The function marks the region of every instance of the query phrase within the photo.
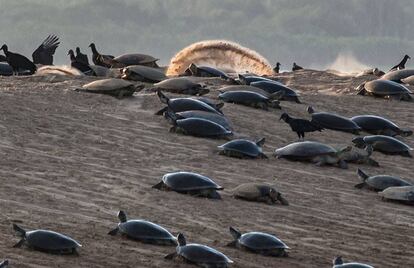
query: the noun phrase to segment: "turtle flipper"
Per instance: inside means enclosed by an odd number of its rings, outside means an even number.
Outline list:
[[[119,229],[117,226],[116,228],[108,232],[108,235],[114,236],[118,233]]]
[[[216,199],[220,200],[221,198],[220,194],[216,191],[214,190],[210,192],[208,196],[208,197],[212,199]]]
[[[5,260],[4,261],[0,263],[0,268],[7,268],[9,264],[9,262],[7,259]]]
[[[14,245],[13,244],[13,248],[19,248],[24,244],[25,240],[25,238],[22,238],[19,242]]]
[[[164,183],[162,180],[161,182],[156,184],[153,186],[152,187],[152,188],[161,190],[163,187]]]
[[[287,205],[285,206],[289,205],[289,203],[281,194],[280,196],[279,194],[278,199],[281,203],[283,205]]]
[[[168,107],[165,107],[155,113],[155,115],[162,115],[167,111]]]
[[[365,185],[365,182],[361,182],[363,183],[359,183],[354,186],[354,187],[358,189],[362,189]]]
[[[172,252],[174,253],[171,253],[165,256],[164,258],[167,259],[171,260],[178,256],[176,252]]]

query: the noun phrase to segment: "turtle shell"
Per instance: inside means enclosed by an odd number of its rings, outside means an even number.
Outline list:
[[[374,135],[370,136],[366,136],[362,138],[365,143],[367,144],[371,144],[374,150],[377,151],[387,154],[401,154],[405,155],[410,156],[409,152],[413,149],[408,146],[408,145],[392,137],[381,135]],[[359,138],[357,138],[352,141],[358,145],[355,141]]]
[[[241,91],[254,92],[269,98],[270,95],[271,97],[271,94],[264,90],[253,86],[247,85],[232,85],[230,86],[226,86],[219,89],[220,93],[221,92]]]
[[[282,241],[278,238],[276,236],[265,233],[259,232],[251,232],[243,234],[242,235],[238,240],[239,243],[243,246],[247,248],[255,251],[275,249],[289,249],[289,247]]]
[[[172,245],[177,245],[176,238],[167,230],[161,226],[151,222],[143,220],[128,220],[127,222],[123,222],[119,223],[119,230],[126,235],[131,238],[138,240],[150,241],[153,240],[163,241]]]
[[[113,59],[113,60],[122,64],[126,66],[135,65],[151,65],[153,62],[154,64],[159,60],[153,57],[153,56],[142,54],[134,53],[136,54],[125,54],[117,57]]]
[[[228,75],[222,71],[218,69],[212,67],[206,66],[197,66],[197,74],[195,75],[205,77],[205,76],[210,77],[215,77],[228,78]]]
[[[30,246],[37,249],[47,251],[63,251],[77,248],[82,246],[78,242],[71,238],[62,234],[53,231],[45,230],[35,230],[26,232],[26,240],[29,245]]]
[[[383,190],[390,187],[405,186],[411,186],[412,184],[400,178],[387,175],[377,175],[369,177],[365,181],[365,183],[370,187],[376,190]]]
[[[404,84],[407,84],[413,86],[414,84],[414,73],[413,71],[413,75],[410,76],[406,78],[402,79],[401,79]]]
[[[225,129],[230,130],[232,129],[230,121],[224,116],[219,114],[203,111],[199,111],[195,110],[193,111],[188,111],[180,112],[176,113],[177,118],[181,119],[192,118],[196,118],[208,120],[216,123],[224,127]]]
[[[321,112],[315,112],[317,113],[312,113],[312,122],[323,128],[328,129],[341,131],[353,133],[357,134],[361,129],[356,123],[351,120],[347,118],[333,113]]]
[[[134,85],[133,83],[120,79],[113,78],[109,78],[107,79],[97,80],[87,84],[82,87],[82,88],[91,92],[98,91],[100,92],[105,91],[110,91],[130,87]]]
[[[381,131],[388,129],[398,133],[400,129],[396,124],[389,120],[385,118],[379,116],[371,115],[358,115],[360,116],[355,116],[351,118],[351,120],[364,130],[364,131],[375,134]]]
[[[293,159],[294,160],[309,159],[321,155],[325,155],[336,154],[337,150],[331,146],[323,144],[318,142],[308,141],[298,142],[292,143],[282,148],[276,149],[275,153],[276,157],[281,158]]]
[[[259,82],[254,82],[249,85],[260,88],[266,91],[271,94],[281,91],[285,92],[284,93],[284,96],[297,97],[298,97],[297,93],[295,91],[276,81],[257,81]]]
[[[155,68],[139,65],[133,65],[123,68],[122,71],[123,75],[122,76],[123,79],[127,79],[146,82],[159,82],[164,80],[168,77],[162,72]]]
[[[366,91],[370,92],[376,95],[383,96],[393,95],[406,94],[412,94],[412,92],[406,87],[396,82],[387,80],[375,80],[365,83],[364,87]]]
[[[403,82],[401,80],[410,76],[414,75],[414,69],[405,69],[403,70],[398,70],[386,73],[385,75],[381,77],[381,80],[389,80],[399,83]]]
[[[261,197],[265,197],[270,195],[269,194],[272,189],[276,191],[274,188],[267,184],[255,183],[245,183],[240,185],[233,190],[233,196],[249,200],[256,200]]]
[[[183,91],[188,89],[199,88],[201,87],[201,85],[192,81],[191,80],[184,77],[178,77],[174,78],[170,78],[162,81],[153,85],[156,87],[162,89],[168,90]]]
[[[168,103],[168,107],[174,112],[176,113],[185,111],[196,110],[209,112],[222,115],[222,113],[216,110],[216,109],[202,101],[192,98],[177,98],[175,99],[170,99]]]
[[[381,196],[387,199],[390,199],[400,201],[414,202],[414,186],[402,186],[398,187],[390,187],[381,192],[377,193]]]
[[[162,180],[164,183],[166,185],[173,190],[178,191],[187,191],[200,190],[209,189],[222,190],[223,188],[215,183],[214,181],[207,177],[196,173],[188,172],[176,172],[172,173],[168,173],[163,176]]]
[[[248,105],[255,103],[265,103],[269,102],[269,98],[265,96],[255,92],[247,91],[229,91],[219,94],[219,99],[220,99],[226,102],[243,104]]]
[[[180,119],[176,121],[176,125],[190,135],[202,137],[221,137],[228,136],[232,135],[232,131],[225,128],[221,125],[209,120],[198,118],[189,118],[185,119]]]
[[[252,83],[261,81],[265,81],[278,83],[282,85],[284,85],[283,84],[277,81],[263,77],[251,75],[243,75],[239,74],[239,79],[243,84],[250,85]]]
[[[246,155],[250,157],[257,157],[261,155],[262,153],[262,148],[255,142],[249,140],[243,139],[237,139],[230,141],[222,145],[218,146],[219,149],[224,150],[237,152]]]
[[[373,268],[375,267],[365,264],[353,262],[349,262],[351,263],[345,263],[337,265],[334,265],[333,268]]]
[[[232,263],[234,262],[225,255],[217,250],[212,248],[205,245],[195,244],[188,244],[184,246],[179,246],[177,249],[177,254],[183,257],[187,260],[193,263],[202,264],[214,264],[217,266],[207,266],[209,267],[227,267],[227,263]],[[222,264],[222,266],[217,265]]]

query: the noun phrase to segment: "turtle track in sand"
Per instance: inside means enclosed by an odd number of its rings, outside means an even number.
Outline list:
[[[330,267],[333,256],[341,255],[348,260],[370,263],[376,267],[409,267],[414,261],[414,237],[412,233],[414,214],[412,207],[390,202],[383,202],[375,192],[354,189],[354,184],[361,182],[356,173],[357,165],[351,164],[348,170],[274,159],[264,160],[241,160],[215,155],[214,149],[224,141],[197,138],[168,133],[169,125],[163,118],[152,114],[163,106],[154,94],[138,94],[133,99],[118,100],[108,96],[73,92],[68,88],[91,82],[91,77],[75,80],[49,79],[8,77],[0,79],[0,204],[0,258],[7,257],[15,267],[194,267],[177,262],[172,262],[162,259],[175,248],[149,245],[106,234],[117,223],[116,214],[120,209],[127,211],[131,218],[143,218],[164,226],[174,234],[183,232],[189,242],[204,243],[220,250],[236,262],[235,267]],[[341,94],[314,95],[319,90],[327,91],[333,86],[330,73],[312,71],[280,74],[293,88],[300,88],[304,104],[282,102],[285,111],[295,116],[309,118],[306,108],[309,103],[319,110],[336,112],[346,116],[369,113],[386,116],[401,126],[414,126],[413,103],[391,101],[347,94],[352,84],[358,82],[346,77],[335,77]],[[298,139],[287,124],[278,121],[281,111],[266,112],[238,105],[226,104],[223,110],[233,123],[236,133],[252,139],[267,137],[263,151],[270,156],[273,150]],[[80,257],[49,255],[24,248],[16,250],[10,247],[19,239],[14,236],[11,225],[14,221],[26,229],[47,228],[66,234],[81,242]],[[165,173],[178,170],[189,170],[208,176],[226,189],[220,193],[224,200],[218,201],[150,189]],[[232,239],[228,229],[229,225],[243,231],[260,231],[277,234],[291,249],[288,258],[271,258],[225,247]],[[289,202],[290,206],[270,205],[233,199],[229,190],[245,182],[273,182]],[[384,155],[374,152],[373,158],[381,164],[380,168],[362,166],[368,174],[384,173],[407,178],[412,174],[412,159]],[[306,139],[341,145],[352,139],[353,135],[334,131],[325,131],[321,133],[310,133]],[[414,143],[412,136],[404,140],[413,147]],[[207,96],[217,98],[218,92],[213,91]]]

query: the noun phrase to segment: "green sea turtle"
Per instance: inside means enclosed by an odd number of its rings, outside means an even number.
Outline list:
[[[224,102],[240,104],[266,110],[270,107],[278,109],[281,109],[279,100],[277,100],[281,94],[275,93],[275,95],[267,96],[260,94],[256,92],[248,91],[226,91],[226,92],[219,94],[219,99],[224,101]]]
[[[371,157],[373,150],[372,145],[368,144],[364,149],[352,146],[350,150],[345,150],[341,155],[341,159],[347,162],[348,163],[365,164],[373,166],[378,167],[380,166],[378,162],[371,158]],[[343,148],[344,149],[347,147]]]
[[[131,65],[133,66],[128,66],[121,69],[121,78],[124,79],[128,80],[146,82],[153,83],[160,82],[168,78],[163,72],[158,69],[150,67],[139,65]]]
[[[230,226],[230,232],[234,239],[228,246],[233,247],[241,248],[249,251],[267,256],[282,257],[289,256],[286,250],[290,248],[281,240],[277,237],[273,235],[267,233],[259,232],[251,232],[243,234],[234,228]]]
[[[219,146],[218,147],[220,151],[219,154],[238,158],[268,158],[262,151],[262,147],[265,141],[265,137],[255,142],[249,140],[243,139],[236,139]]]
[[[151,222],[144,220],[136,219],[132,220],[128,220],[125,212],[121,210],[118,214],[119,223],[117,227],[109,232],[110,235],[115,235],[119,232],[123,234],[132,239],[140,241],[144,243],[154,244],[161,245],[169,245],[176,246],[177,242],[174,236],[167,230],[161,226]]]
[[[400,135],[405,137],[413,135],[413,130],[403,129],[399,128],[396,124],[389,120],[385,118],[379,116],[373,115],[358,115],[360,116],[355,116],[350,119],[363,129],[362,130],[375,135],[380,135],[393,136]]]
[[[337,256],[333,261],[333,268],[373,268],[375,267],[365,264],[353,262],[349,263],[344,263],[341,256]]]
[[[276,190],[275,188],[268,184],[264,183],[244,183],[232,190],[234,198],[242,199],[244,200],[260,202],[264,202],[268,204],[274,204],[279,202],[283,205],[289,205],[289,202],[283,197],[281,193]]]
[[[212,248],[205,245],[197,244],[187,244],[185,238],[183,234],[179,233],[177,238],[179,245],[177,246],[176,251],[164,257],[167,259],[173,259],[179,257],[185,260],[186,262],[194,264],[201,267],[208,268],[227,268],[230,263],[234,262],[225,255],[217,250]]]
[[[174,93],[192,95],[201,95],[199,96],[209,93],[209,89],[203,87],[200,83],[196,83],[189,79],[185,77],[173,77],[175,78],[170,78],[162,81],[158,83],[154,84],[155,88],[161,90],[170,92]]]
[[[119,98],[132,96],[134,92],[138,91],[144,88],[144,85],[140,84],[136,84],[120,79],[112,78],[108,78],[110,79],[106,79],[94,81],[85,85],[81,88],[76,88],[75,91],[91,93],[105,94],[113,96]]]
[[[414,204],[414,186],[399,186],[395,187],[389,187],[384,190],[383,191],[378,193],[383,199],[396,201],[409,204]]]
[[[378,97],[386,98],[390,98],[400,100],[405,100],[407,101],[412,100],[412,91],[403,85],[393,81],[379,79],[368,82],[365,82],[357,87],[358,92],[356,93],[359,95],[370,95]]]
[[[312,115],[312,123],[321,127],[322,128],[334,130],[351,133],[358,135],[361,128],[356,123],[349,119],[343,116],[334,113],[324,112],[316,112],[310,105],[307,109],[308,113]]]
[[[362,179],[362,182],[355,185],[355,187],[360,189],[365,187],[369,189],[371,189],[375,191],[380,191],[384,190],[389,187],[406,186],[412,186],[412,184],[400,178],[394,176],[386,175],[380,175],[370,176],[368,175],[360,169],[358,169],[357,172],[358,176]]]
[[[161,190],[170,190],[175,191],[179,193],[202,197],[206,197],[214,199],[221,199],[221,198],[217,191],[224,189],[208,177],[196,173],[190,172],[185,172],[181,171],[181,172],[168,173],[163,176],[161,182],[160,182],[153,186],[153,188]]]
[[[18,243],[14,245],[15,248],[20,247],[25,243],[31,248],[41,251],[57,254],[73,254],[77,255],[77,248],[82,247],[79,243],[73,239],[67,236],[53,231],[45,230],[40,230],[26,231],[19,226],[13,223],[13,228],[17,235],[21,237],[21,239]]]
[[[393,155],[400,155],[406,157],[412,157],[411,153],[410,153],[413,149],[406,144],[392,137],[381,135],[371,135],[373,136],[357,137],[352,140],[356,147],[362,148],[369,144],[372,146],[374,151],[378,151],[384,154]]]

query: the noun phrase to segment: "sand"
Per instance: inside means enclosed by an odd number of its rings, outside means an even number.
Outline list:
[[[107,96],[75,92],[70,89],[88,82],[91,78],[74,79],[52,76],[48,77],[0,77],[0,259],[9,258],[14,267],[193,267],[178,261],[163,260],[164,255],[172,252],[175,248],[143,244],[120,236],[111,237],[106,233],[117,225],[117,211],[123,208],[131,218],[141,218],[163,225],[173,233],[184,232],[188,242],[207,244],[221,251],[235,261],[234,267],[330,267],[333,256],[342,255],[345,260],[365,262],[378,267],[410,267],[414,261],[414,211],[412,206],[382,201],[375,192],[353,188],[360,181],[355,172],[359,166],[369,174],[387,173],[414,180],[412,168],[413,159],[396,156],[386,156],[374,151],[373,158],[382,165],[378,168],[351,164],[347,170],[271,158],[266,160],[240,160],[217,155],[214,149],[225,141],[199,138],[168,133],[169,125],[163,118],[153,115],[162,106],[154,93],[143,91],[132,98],[120,100]],[[414,127],[414,103],[393,101],[353,95],[353,88],[362,81],[375,79],[371,76],[355,78],[316,71],[301,71],[278,75],[281,80],[299,91],[304,104],[282,102],[283,108],[293,116],[307,117],[306,108],[310,103],[317,111],[332,111],[347,116],[362,114],[375,114],[385,116],[403,127]],[[227,103],[223,110],[233,123],[237,137],[266,138],[264,152],[270,156],[275,149],[297,140],[296,136],[284,122],[278,120],[281,114],[279,110],[264,111]],[[64,233],[80,241],[83,246],[79,251],[80,256],[57,256],[39,252],[26,248],[16,249],[11,247],[19,240],[12,232],[12,223],[17,223],[28,230],[42,228]],[[225,188],[220,201],[182,195],[174,192],[163,192],[151,188],[165,173],[179,170],[193,171],[209,176]],[[224,246],[233,239],[227,229],[230,225],[244,232],[261,231],[275,234],[291,247],[288,258],[265,257]],[[229,190],[245,182],[273,182],[290,202],[290,206],[270,205],[233,199]],[[306,138],[338,146],[349,144],[354,135],[327,130],[321,133],[311,133]],[[403,140],[414,147],[413,136]],[[217,99],[218,92],[214,90],[208,96]]]

